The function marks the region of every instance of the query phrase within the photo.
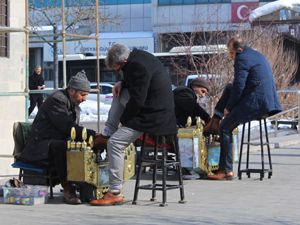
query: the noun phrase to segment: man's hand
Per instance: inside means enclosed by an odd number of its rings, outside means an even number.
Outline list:
[[[224,117],[226,117],[230,112],[226,107],[224,110]]]
[[[112,93],[114,97],[119,97],[122,87],[122,81],[117,81],[119,82],[115,83],[114,87],[112,89]]]

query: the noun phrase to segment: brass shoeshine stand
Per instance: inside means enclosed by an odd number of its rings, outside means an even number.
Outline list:
[[[68,140],[67,145],[67,180],[73,182],[81,184],[89,184],[82,187],[91,187],[88,189],[94,193],[89,193],[89,196],[92,196],[97,199],[101,198],[108,189],[109,183],[109,163],[107,159],[102,160],[101,156],[100,151],[96,152],[93,150],[93,138],[91,135],[86,143],[87,137],[87,133],[86,128],[83,129],[82,134],[82,142],[75,142],[76,137],[76,133],[75,128],[71,128],[71,140]],[[134,145],[130,144],[125,150],[124,171],[124,180],[127,180],[134,176],[135,172],[135,162],[136,154]]]

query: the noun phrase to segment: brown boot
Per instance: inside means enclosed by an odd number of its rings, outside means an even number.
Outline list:
[[[98,199],[90,201],[90,204],[93,206],[103,206],[118,205],[123,204],[124,200],[124,197],[120,194],[113,194],[113,193],[109,191],[100,199]]]
[[[68,185],[64,185],[64,195],[63,199],[65,203],[74,205],[79,204],[81,204],[81,200],[76,196],[76,192],[74,187],[71,187],[71,186],[67,184]]]
[[[221,121],[218,117],[214,116],[213,116],[210,121],[206,124],[203,130],[203,134],[206,136],[211,135],[209,134],[218,135],[219,133],[220,125],[220,121]]]

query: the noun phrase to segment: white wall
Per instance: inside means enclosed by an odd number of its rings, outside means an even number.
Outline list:
[[[0,125],[1,129],[0,134],[0,175],[17,174],[17,171],[12,169],[10,165],[14,159],[10,157],[14,146],[13,141],[12,130],[14,121],[25,121],[25,97],[21,96],[0,96]],[[25,85],[25,60],[26,62],[25,53],[25,37],[24,33],[10,33],[10,40],[9,58],[4,58],[0,57],[0,93],[16,92],[20,92],[24,91]],[[24,1],[15,1],[10,1],[10,27],[24,28],[25,24],[25,5]]]

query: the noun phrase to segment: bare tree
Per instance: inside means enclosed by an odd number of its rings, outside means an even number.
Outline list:
[[[53,50],[53,60],[54,82],[54,87],[57,88],[58,86],[58,44],[62,39],[61,33],[62,13],[61,4],[61,0],[50,0],[45,1],[41,1],[42,8],[39,8],[34,5],[29,6],[30,11],[29,22],[33,30],[32,34],[35,35],[31,37],[31,42],[43,42],[48,44]],[[64,17],[65,17],[65,30],[67,33],[80,34],[88,35],[95,32],[95,28],[96,13],[95,0],[88,0],[82,1],[74,0],[66,1]],[[104,13],[99,12],[99,23],[104,24],[110,24],[117,23],[116,18],[111,17],[109,13]],[[48,32],[43,31],[41,28],[47,26],[52,26],[52,31]],[[79,39],[72,38],[68,38],[68,41],[74,41]]]
[[[276,31],[271,27],[256,27],[247,31],[239,31],[228,33],[223,31],[203,32],[198,25],[198,29],[189,34],[181,33],[169,36],[169,41],[178,46],[182,46],[181,50],[187,54],[188,67],[184,64],[178,64],[174,58],[173,62],[174,70],[179,72],[180,75],[195,74],[210,74],[209,79],[211,81],[210,104],[209,112],[212,112],[213,107],[219,98],[226,84],[233,81],[233,62],[228,60],[224,48],[230,36],[237,35],[241,36],[244,41],[251,47],[257,50],[266,56],[272,68],[277,89],[283,89],[291,85],[291,81],[293,80],[298,67],[298,61],[296,52],[292,49],[286,49],[283,44],[284,40],[283,36]],[[218,79],[221,75],[222,79]]]

